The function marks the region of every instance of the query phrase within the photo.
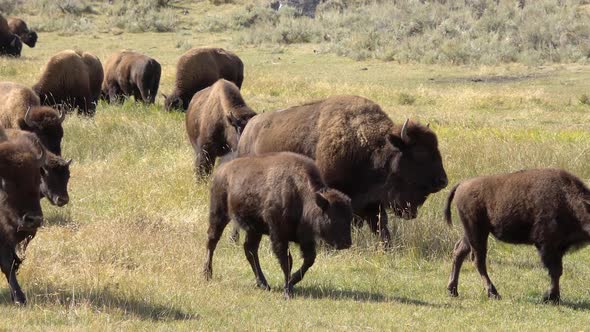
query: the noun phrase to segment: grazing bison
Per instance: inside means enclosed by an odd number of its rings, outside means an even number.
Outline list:
[[[93,115],[95,111],[104,75],[101,63],[97,57],[89,53],[85,52],[69,50],[64,50],[51,57],[46,65],[38,82],[33,86],[33,90],[38,94],[43,104],[51,106],[56,105],[66,105],[78,108],[78,112],[88,115]]]
[[[255,155],[276,151],[289,151],[302,154],[314,159],[327,185],[341,191],[350,197],[356,214],[367,222],[374,233],[378,233],[387,245],[390,240],[385,207],[391,205],[398,216],[408,219],[416,217],[418,207],[423,204],[429,194],[437,192],[447,185],[447,178],[442,162],[435,133],[427,127],[407,120],[403,126],[395,126],[379,105],[365,98],[354,96],[336,96],[327,99],[289,108],[285,110],[260,114],[250,120],[241,137],[238,146],[238,156]]]
[[[30,30],[25,22],[21,19],[16,17],[8,18],[8,27],[10,32],[16,35],[20,38],[22,42],[29,46],[29,47],[34,48],[38,39],[38,36],[36,32]]]
[[[5,18],[0,14],[0,56],[5,55],[17,57],[21,56],[22,47],[22,43],[19,37],[11,32],[10,31],[8,24]]]
[[[173,91],[169,96],[165,96],[165,106],[166,110],[170,110],[174,108],[186,110],[194,94],[199,91],[211,85],[221,78],[228,80],[236,84],[240,89],[243,81],[243,73],[244,67],[242,62],[238,56],[233,53],[220,48],[193,48],[182,55],[177,64],[175,87]]]
[[[45,159],[44,150],[39,143],[33,144],[29,139],[23,138],[8,140],[2,129],[0,129],[0,251],[0,268],[5,275],[10,287],[10,293],[14,304],[26,304],[26,299],[16,278],[16,272],[22,262],[16,252],[16,246],[22,242],[25,246],[35,235],[37,230],[41,225],[43,218],[39,197],[39,191],[41,179],[39,169],[43,167]]]
[[[446,223],[451,224],[451,205],[453,198],[465,231],[464,237],[456,243],[453,255],[453,262],[448,289],[452,296],[458,296],[458,279],[461,266],[468,253],[472,252],[477,270],[484,280],[488,296],[494,298],[500,297],[487,273],[486,264],[487,240],[490,233],[503,242],[518,244],[534,244],[538,251],[551,279],[551,286],[544,297],[545,301],[559,302],[560,298],[559,280],[562,273],[562,257],[570,248],[574,248],[590,241],[590,190],[575,176],[563,170],[555,169],[538,169],[498,175],[473,178],[458,184],[450,191],[445,210]]]
[[[108,59],[105,65],[105,79],[102,85],[102,97],[111,102],[115,102],[122,97],[134,96],[136,101],[142,101],[146,103],[154,103],[155,98],[158,90],[161,73],[161,66],[156,60],[138,52],[128,51],[124,50],[114,54]]]
[[[257,286],[264,289],[270,289],[261,269],[258,256],[259,243],[263,234],[269,234],[273,250],[280,263],[285,279],[284,292],[288,299],[292,294],[293,286],[301,280],[308,269],[313,265],[316,256],[315,237],[319,237],[338,249],[348,248],[351,244],[351,229],[352,211],[349,198],[337,190],[329,188],[324,184],[319,171],[312,160],[306,157],[292,153],[284,152],[236,159],[222,165],[214,173],[211,187],[207,253],[204,274],[207,279],[212,278],[212,260],[214,251],[224,229],[231,217],[247,232],[244,247],[245,255],[256,277]],[[289,241],[298,243],[301,249],[303,260],[303,266],[291,276],[292,259],[288,249]]]
[[[40,100],[36,93],[26,86],[10,82],[0,82],[0,127],[19,129],[35,133],[45,147],[54,154],[61,155],[61,143],[63,135],[62,123],[65,118],[65,112],[59,113],[50,107],[44,106],[40,106]]]
[[[70,172],[69,167],[72,161],[71,159],[67,161],[61,157],[54,154],[49,151],[46,151],[46,164],[40,169],[41,177],[41,184],[40,188],[41,198],[45,197],[49,200],[51,204],[61,207],[65,205],[69,202],[69,196],[67,187],[70,176]],[[38,139],[36,135],[30,132],[14,129],[5,129],[6,134],[9,139],[18,139],[22,137],[28,139],[33,143]]]
[[[195,94],[192,99],[186,114],[186,125],[188,136],[196,155],[195,168],[198,176],[206,176],[210,174],[217,158],[237,149],[239,136],[249,120],[256,114],[244,101],[237,86],[228,80],[221,79],[213,85]]]

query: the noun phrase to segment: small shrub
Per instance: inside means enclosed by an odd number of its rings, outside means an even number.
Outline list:
[[[579,98],[579,102],[583,105],[590,105],[590,97],[586,94],[582,94]]]
[[[16,6],[16,1],[14,0],[0,0],[0,13],[4,15],[8,15],[12,13],[14,10]]]
[[[401,105],[412,105],[415,103],[416,99],[415,97],[409,94],[405,93],[399,93],[398,96],[398,103]]]
[[[108,13],[111,18],[110,23],[113,26],[131,32],[145,32],[149,31],[158,32],[168,32],[175,31],[177,26],[177,18],[175,14],[172,10],[164,8],[163,3],[169,2],[154,0],[134,0],[120,3],[109,8]]]

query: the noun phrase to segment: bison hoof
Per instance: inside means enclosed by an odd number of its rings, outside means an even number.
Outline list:
[[[261,289],[266,291],[270,291],[271,290],[270,286],[266,283],[260,282],[260,281],[256,283],[256,287],[260,288]]]
[[[22,306],[26,305],[26,299],[25,295],[21,292],[16,292],[12,297],[13,302],[15,305]]]
[[[204,268],[203,271],[203,275],[205,279],[206,280],[208,281],[212,279],[212,270],[208,268]]]
[[[502,299],[501,298],[500,294],[497,291],[493,285],[492,287],[488,289],[488,298],[498,300]]]
[[[284,295],[285,299],[288,299],[286,300],[293,298],[293,286],[289,285],[289,286],[285,288]]]
[[[456,286],[449,286],[448,289],[449,295],[452,297],[458,297],[459,293],[458,295],[458,290]]]
[[[544,303],[559,304],[560,302],[560,295],[559,293],[555,294],[550,293],[546,293],[543,297],[543,301]]]

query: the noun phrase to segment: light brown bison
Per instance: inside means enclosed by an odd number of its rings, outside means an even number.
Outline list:
[[[93,115],[95,111],[104,75],[100,60],[95,56],[87,52],[68,50],[64,50],[51,57],[46,65],[38,82],[33,86],[33,90],[38,94],[43,104],[51,106],[56,105],[65,105],[78,108],[78,112],[88,115]]]
[[[312,160],[306,157],[292,153],[275,153],[262,156],[238,158],[220,166],[214,174],[211,186],[207,254],[204,272],[206,279],[212,278],[212,260],[214,251],[223,231],[231,217],[247,232],[243,250],[256,278],[257,286],[264,289],[270,288],[260,267],[258,249],[263,234],[269,235],[274,253],[279,260],[284,276],[284,292],[288,299],[292,294],[293,286],[298,283],[313,264],[316,256],[315,237],[319,237],[338,249],[344,249],[351,246],[351,229],[352,211],[349,198],[342,193],[326,186],[321,177],[319,171]],[[291,276],[292,259],[288,249],[288,242],[298,243],[301,249],[303,260],[303,266]]]
[[[429,194],[436,193],[447,185],[447,178],[442,162],[435,133],[427,127],[407,120],[403,126],[396,126],[375,102],[356,96],[337,96],[275,112],[262,113],[251,119],[240,138],[238,149],[238,156],[255,155],[276,151],[289,151],[302,154],[314,159],[327,185],[343,192],[351,198],[355,213],[367,222],[374,233],[380,233],[381,239],[387,244],[390,240],[385,209],[390,203],[398,216],[408,219],[416,217],[418,207],[422,205]]]
[[[22,43],[19,37],[11,32],[10,31],[8,24],[5,18],[0,14],[0,56],[5,55],[17,57],[21,56],[22,47]]]
[[[559,280],[562,273],[562,258],[569,249],[577,247],[590,241],[590,190],[575,176],[563,170],[557,169],[538,169],[498,175],[473,178],[459,183],[450,191],[445,210],[446,223],[451,224],[451,205],[453,198],[466,234],[455,244],[452,269],[447,291],[453,296],[457,296],[458,281],[461,265],[470,251],[473,253],[475,265],[485,284],[489,298],[500,298],[487,273],[486,263],[487,241],[490,233],[496,238],[504,242],[516,244],[534,244],[538,251],[551,279],[551,286],[544,297],[545,301],[559,302],[560,298]]]
[[[0,268],[5,275],[10,287],[10,292],[13,302],[17,304],[26,304],[26,298],[16,278],[16,272],[22,262],[16,252],[16,246],[22,242],[26,245],[35,235],[37,230],[42,224],[43,216],[39,199],[39,192],[41,177],[39,170],[44,166],[44,149],[38,144],[33,145],[29,139],[23,138],[12,140],[8,140],[2,129],[0,129],[0,253]]]
[[[102,85],[102,93],[103,98],[111,102],[116,102],[122,97],[134,96],[136,101],[142,101],[146,103],[154,103],[155,98],[159,87],[161,72],[161,66],[156,60],[138,52],[123,50],[112,55],[107,61],[105,65],[105,79]]]
[[[188,136],[196,155],[195,168],[198,176],[205,176],[210,174],[217,158],[237,149],[239,136],[249,120],[256,114],[244,101],[236,85],[224,79],[220,79],[213,85],[195,94],[192,99],[186,114],[186,125]]]
[[[29,30],[28,25],[21,19],[16,17],[12,17],[8,19],[8,27],[10,32],[16,35],[20,38],[22,42],[29,46],[29,47],[34,48],[38,39],[37,32]]]
[[[46,163],[40,170],[41,175],[40,198],[46,197],[52,205],[55,205],[61,207],[65,205],[69,202],[69,196],[67,187],[70,176],[70,172],[69,167],[72,161],[71,159],[66,161],[61,157],[56,155],[49,151],[46,151]],[[24,138],[29,140],[34,144],[38,137],[33,133],[16,129],[6,129],[5,132],[8,139],[17,139]]]
[[[63,135],[62,123],[65,118],[65,112],[59,112],[50,107],[44,106],[40,106],[40,100],[36,93],[31,89],[23,85],[11,82],[0,82],[0,127],[19,129],[35,133],[45,147],[54,154],[61,155],[61,143]]]
[[[166,110],[170,110],[174,108],[186,110],[194,94],[199,91],[211,85],[221,78],[228,80],[236,84],[240,89],[243,81],[243,73],[244,67],[242,62],[238,56],[233,53],[220,48],[193,48],[182,55],[178,61],[176,69],[176,77],[174,91],[168,96],[164,95],[165,99],[165,106]]]

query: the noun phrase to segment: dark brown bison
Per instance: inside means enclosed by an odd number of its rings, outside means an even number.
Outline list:
[[[170,110],[174,108],[186,110],[194,94],[199,91],[211,85],[221,78],[228,80],[236,84],[240,89],[243,81],[243,73],[244,67],[242,62],[238,56],[233,53],[220,48],[193,48],[182,55],[177,63],[176,74],[175,88],[169,96],[164,95],[165,99],[165,106],[166,110]]]
[[[293,286],[298,283],[313,264],[316,256],[315,237],[319,237],[338,249],[348,248],[351,244],[351,229],[352,211],[349,198],[340,192],[327,187],[322,180],[320,173],[312,160],[306,157],[292,153],[275,153],[261,156],[238,158],[220,166],[214,174],[211,186],[207,254],[204,272],[206,279],[212,278],[212,260],[214,251],[223,231],[231,217],[247,232],[243,250],[256,278],[257,286],[264,289],[270,289],[261,269],[258,256],[258,248],[263,234],[269,234],[273,250],[280,263],[285,279],[284,291],[287,298],[292,295]],[[291,276],[292,259],[287,247],[290,241],[298,243],[302,252],[303,266]]]
[[[239,136],[249,120],[256,114],[244,101],[237,86],[228,80],[221,79],[213,85],[195,94],[192,99],[186,114],[186,125],[188,136],[196,155],[195,168],[198,176],[205,176],[210,174],[217,158],[237,149]]]
[[[69,167],[72,161],[71,159],[65,160],[61,157],[54,154],[49,151],[46,151],[46,164],[40,169],[41,177],[41,184],[40,188],[41,198],[45,197],[49,200],[51,204],[61,207],[65,205],[69,202],[69,196],[67,187],[70,176],[70,172]],[[15,139],[24,138],[29,139],[33,144],[38,139],[36,135],[30,132],[16,129],[6,129],[5,132],[9,139]]]
[[[30,30],[25,22],[21,19],[16,17],[8,18],[8,27],[10,32],[16,35],[20,38],[22,42],[29,46],[29,47],[34,48],[38,39],[38,36],[36,32]]]
[[[289,151],[299,153],[314,159],[327,185],[343,192],[351,198],[354,212],[367,222],[374,233],[380,233],[381,238],[386,244],[390,241],[385,208],[391,204],[396,215],[408,219],[416,217],[418,207],[422,205],[428,195],[439,191],[447,185],[447,178],[442,162],[435,133],[427,127],[407,120],[403,126],[396,126],[375,102],[356,96],[336,96],[323,100],[274,112],[260,114],[250,120],[239,141],[238,156],[255,155],[276,151]]]
[[[46,65],[38,82],[33,86],[33,90],[38,94],[43,104],[48,106],[61,105],[65,105],[78,108],[78,112],[88,115],[94,114],[99,96],[104,75],[100,60],[95,56],[86,52],[66,50],[52,56]]]
[[[62,123],[65,118],[65,112],[59,112],[47,106],[40,106],[40,99],[34,91],[27,87],[16,83],[8,82],[0,82],[0,127],[19,129],[35,133],[45,147],[54,154],[61,155],[61,143],[63,135]]]
[[[161,66],[156,60],[140,53],[131,51],[124,50],[113,54],[107,61],[105,65],[105,79],[102,85],[102,97],[111,102],[117,101],[122,97],[134,96],[136,101],[142,101],[146,103],[154,103],[155,98],[158,90],[161,73]]]
[[[44,150],[39,143],[33,145],[29,139],[23,138],[8,140],[2,129],[0,129],[0,240],[0,267],[9,283],[12,300],[17,304],[26,304],[26,298],[16,278],[16,273],[22,261],[16,253],[16,246],[22,242],[25,246],[35,235],[37,230],[42,224],[43,216],[39,199],[39,192],[41,177],[39,170],[44,166]]]
[[[11,32],[10,31],[8,24],[5,18],[0,14],[0,56],[5,55],[17,57],[21,56],[22,47],[22,43],[19,37]]]
[[[562,273],[562,258],[567,251],[590,241],[590,191],[577,177],[563,170],[555,169],[538,169],[498,175],[473,178],[459,183],[450,191],[445,210],[446,223],[451,224],[451,205],[453,198],[465,230],[465,236],[456,243],[453,255],[453,263],[448,290],[453,297],[458,295],[458,279],[461,266],[466,256],[472,251],[476,268],[484,280],[489,298],[497,298],[501,297],[487,274],[486,263],[487,241],[490,233],[496,238],[504,242],[516,244],[534,244],[538,251],[551,279],[551,286],[544,297],[545,301],[559,302],[560,298],[559,280]]]

